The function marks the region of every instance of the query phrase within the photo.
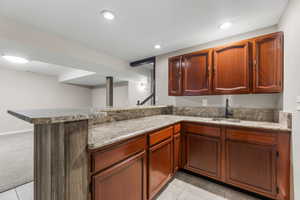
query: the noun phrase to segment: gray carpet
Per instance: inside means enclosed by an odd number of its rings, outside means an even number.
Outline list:
[[[24,133],[13,134],[7,135],[0,135],[0,192],[2,192],[16,187],[17,186],[33,181],[33,132],[26,132]]]

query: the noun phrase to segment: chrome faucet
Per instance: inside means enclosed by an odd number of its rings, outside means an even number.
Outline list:
[[[225,118],[228,118],[233,116],[233,113],[229,111],[229,100],[227,97],[226,102],[225,114]]]

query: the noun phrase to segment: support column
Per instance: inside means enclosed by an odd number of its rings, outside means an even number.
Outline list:
[[[89,191],[88,162],[88,155],[87,151],[88,139],[88,120],[75,122],[50,124],[35,125],[34,130],[34,200],[88,200]]]
[[[106,77],[106,106],[111,107],[113,106],[113,77],[109,76],[110,77]]]

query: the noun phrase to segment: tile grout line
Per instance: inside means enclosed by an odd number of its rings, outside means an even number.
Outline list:
[[[19,200],[21,200],[21,197],[20,199],[19,195],[17,191],[17,188],[14,189],[14,190],[18,199]]]

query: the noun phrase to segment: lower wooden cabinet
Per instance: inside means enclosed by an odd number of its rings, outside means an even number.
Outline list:
[[[114,166],[107,169],[92,177],[93,185],[93,199],[96,200],[147,200],[146,193],[146,155],[145,151],[131,157],[124,161]]]
[[[290,200],[290,185],[290,132],[283,133],[276,131],[268,131],[259,129],[237,128],[232,128],[222,127],[219,135],[215,126],[206,126],[187,123],[183,125],[182,132],[185,144],[182,144],[185,161],[184,169],[188,170],[226,183],[270,198],[281,200]]]
[[[91,182],[92,188],[91,195],[93,200],[152,200],[168,182],[177,170],[182,168],[255,193],[278,200],[290,200],[290,132],[270,131],[260,129],[222,126],[183,122],[172,127],[172,126],[114,145],[95,150],[91,154]]]
[[[226,146],[227,159],[226,166],[227,171],[226,174],[226,182],[231,184],[237,186],[259,192],[264,195],[271,197],[275,197],[276,193],[276,147],[272,145],[252,144],[247,142],[237,141],[227,141]]]
[[[181,162],[181,134],[179,133],[175,135],[174,136],[174,173],[180,168]]]
[[[221,148],[220,139],[218,138],[211,137],[193,134],[188,133],[187,136],[187,148],[187,157],[186,155],[187,160],[186,169],[190,170],[197,173],[211,177],[218,178],[220,177],[221,152]]]
[[[149,182],[148,189],[149,199],[152,199],[171,178],[173,173],[173,147],[172,143],[173,143],[172,139],[170,138],[154,146],[149,149],[149,169],[148,184]]]

